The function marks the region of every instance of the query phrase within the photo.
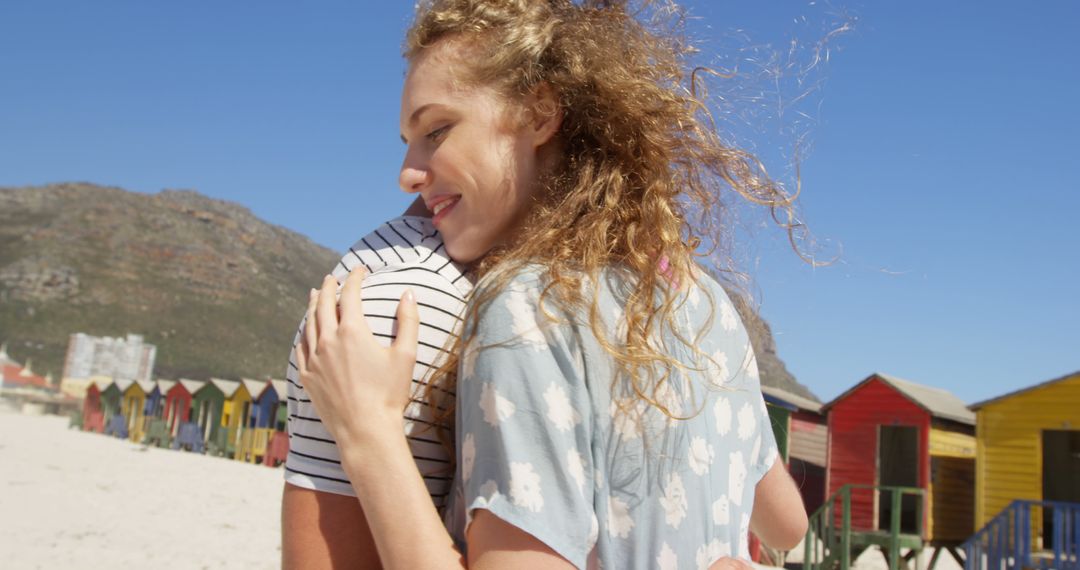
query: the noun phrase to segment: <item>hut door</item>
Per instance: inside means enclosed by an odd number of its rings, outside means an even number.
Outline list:
[[[885,486],[919,487],[919,455],[918,428],[909,426],[883,426],[879,427],[878,466],[878,485]],[[901,531],[905,533],[917,533],[918,526],[916,518],[918,497],[914,495],[904,495],[901,499]],[[892,506],[892,491],[882,491],[879,496],[878,529],[888,530],[891,524]]]
[[[1043,472],[1043,500],[1080,503],[1080,430],[1044,430],[1042,434]],[[1044,545],[1048,548],[1054,548],[1053,510],[1048,508],[1043,510]]]

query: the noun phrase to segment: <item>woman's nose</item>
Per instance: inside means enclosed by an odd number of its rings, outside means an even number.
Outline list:
[[[399,175],[399,185],[404,192],[409,193],[414,193],[419,192],[430,182],[430,174],[427,168],[422,164],[415,160],[411,153],[407,153],[401,168]]]

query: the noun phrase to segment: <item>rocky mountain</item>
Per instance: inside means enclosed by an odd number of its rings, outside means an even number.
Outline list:
[[[9,341],[12,354],[21,360],[32,359],[35,371],[61,374],[69,334],[77,331],[99,336],[120,336],[136,332],[158,347],[155,371],[159,377],[282,377],[285,355],[309,290],[337,262],[338,254],[286,229],[265,223],[242,206],[205,197],[193,191],[163,191],[153,196],[88,184],[74,183],[24,188],[0,188],[0,338]]]
[[[77,331],[99,336],[121,336],[134,332],[158,347],[155,375],[163,378],[282,377],[285,357],[308,292],[336,263],[339,255],[292,231],[263,222],[243,206],[209,198],[190,190],[165,190],[152,196],[82,182],[43,186],[0,189],[0,341],[8,341],[12,356],[21,361],[32,360],[34,371],[60,376],[69,335]],[[777,356],[769,327],[748,306],[739,309],[748,325],[757,351],[764,382],[813,398],[787,371]]]

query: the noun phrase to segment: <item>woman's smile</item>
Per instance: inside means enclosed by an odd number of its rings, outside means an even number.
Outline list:
[[[461,195],[442,195],[425,201],[429,210],[433,214],[432,222],[438,230],[441,221],[446,218],[454,207],[461,199]]]

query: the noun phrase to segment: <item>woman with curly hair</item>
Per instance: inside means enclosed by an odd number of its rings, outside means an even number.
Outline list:
[[[747,154],[720,141],[686,62],[692,50],[678,32],[678,11],[672,3],[646,3],[634,10],[624,2],[592,0],[434,0],[420,4],[405,44],[409,68],[402,93],[401,130],[408,149],[400,173],[401,188],[422,198],[451,258],[466,267],[476,283],[454,340],[423,401],[451,420],[456,463],[450,505],[443,518],[435,510],[403,436],[402,411],[410,402],[418,323],[415,298],[407,292],[398,307],[396,341],[385,349],[373,338],[363,315],[360,277],[348,278],[336,299],[338,283],[330,276],[313,296],[297,359],[302,382],[340,450],[341,463],[362,506],[383,566],[393,568],[720,568],[746,557],[748,530],[776,548],[793,548],[807,525],[801,500],[777,455],[749,338],[723,289],[697,265],[702,250],[725,251],[722,199],[725,193],[782,211],[791,209],[791,199]]]

